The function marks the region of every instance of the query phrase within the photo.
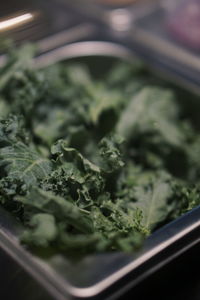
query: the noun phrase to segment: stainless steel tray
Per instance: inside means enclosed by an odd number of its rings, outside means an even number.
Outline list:
[[[200,242],[200,206],[152,234],[146,241],[142,249],[136,253],[132,255],[121,253],[107,253],[88,256],[81,260],[77,261],[67,259],[60,255],[43,259],[36,257],[21,246],[17,238],[21,230],[20,226],[17,223],[8,213],[1,209],[0,214],[0,274],[3,299],[32,299],[36,300],[51,299],[114,299],[149,276],[158,269],[194,245]],[[36,60],[36,65],[42,67],[61,60],[66,59],[83,56],[100,56],[117,57],[123,59],[134,59],[134,53],[129,49],[121,45],[109,42],[88,41],[68,45],[52,50],[45,54],[40,55]]]

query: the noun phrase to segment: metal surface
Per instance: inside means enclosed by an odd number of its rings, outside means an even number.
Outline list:
[[[88,20],[69,7],[55,0],[50,0],[47,2],[42,0],[30,1],[18,0],[20,1],[8,0],[0,4],[0,34],[1,38],[10,38],[15,41],[16,44],[20,44],[26,42],[37,42],[39,50],[43,52],[68,43],[86,38],[92,33],[95,26],[88,24]],[[24,20],[25,16],[27,20]]]
[[[61,60],[74,58],[78,57],[97,56],[106,56],[111,57],[120,58],[124,60],[130,60],[134,57],[133,52],[126,47],[121,45],[110,42],[90,41],[84,42],[78,42],[55,49],[37,57],[36,60],[35,67],[44,67],[57,62]]]
[[[79,261],[73,261],[61,255],[58,255],[42,260],[34,256],[21,246],[18,239],[21,229],[11,216],[4,211],[0,209],[0,266],[6,270],[11,270],[13,277],[7,272],[1,272],[1,275],[5,282],[5,295],[4,299],[9,296],[15,294],[15,299],[56,299],[60,300],[69,299],[114,299],[126,290],[137,284],[152,273],[174,258],[194,245],[200,242],[200,207],[199,207],[154,233],[147,239],[143,248],[133,255],[130,255],[121,253],[90,255]],[[125,47],[109,42],[100,42],[81,42],[55,49],[45,54],[39,56],[36,60],[37,66],[45,66],[60,60],[83,56],[101,56],[115,57],[123,59],[134,59],[133,53]],[[32,298],[26,297],[30,293]],[[9,288],[12,284],[13,288]]]

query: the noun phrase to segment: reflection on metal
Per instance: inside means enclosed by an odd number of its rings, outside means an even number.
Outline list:
[[[37,47],[40,52],[44,52],[63,45],[71,43],[77,40],[80,40],[87,37],[95,32],[95,28],[91,25],[92,24],[86,23],[79,25],[69,28],[44,39],[38,42]]]
[[[123,46],[115,43],[110,42],[94,41],[81,41],[83,42],[78,42],[63,46],[57,49],[48,52],[37,57],[34,63],[34,67],[37,68],[45,67],[53,64],[64,59],[70,59],[79,57],[98,56],[103,56],[120,58],[129,61],[133,59],[133,53]]]
[[[0,31],[8,30],[21,25],[32,20],[34,17],[35,16],[31,13],[27,13],[13,17],[11,17],[7,19],[0,21]]]

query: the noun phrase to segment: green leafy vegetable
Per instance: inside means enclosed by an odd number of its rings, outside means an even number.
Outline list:
[[[55,252],[84,254],[97,251],[133,251],[140,247],[144,238],[158,228],[200,204],[200,184],[199,180],[200,168],[199,156],[200,150],[200,135],[186,113],[187,109],[180,102],[179,96],[173,88],[165,87],[161,81],[149,74],[142,63],[136,61],[133,65],[125,63],[118,63],[100,79],[94,78],[92,72],[84,65],[63,62],[41,70],[33,70],[33,49],[29,46],[10,53],[6,64],[0,70],[0,204],[15,215],[24,228],[20,241],[36,249],[51,249]]]

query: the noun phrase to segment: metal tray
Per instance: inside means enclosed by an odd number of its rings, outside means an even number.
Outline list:
[[[17,237],[21,231],[19,224],[4,210],[0,209],[0,265],[1,293],[2,299],[27,299],[39,300],[54,299],[58,300],[77,299],[115,299],[129,289],[137,284],[167,263],[191,247],[200,242],[200,206],[190,212],[158,230],[147,239],[142,249],[133,255],[121,253],[106,253],[87,256],[81,260],[75,261],[65,258],[61,255],[57,255],[50,258],[41,259],[33,255],[20,245]],[[134,59],[134,53],[124,46],[109,42],[92,42],[86,41],[72,44],[61,47],[39,56],[36,60],[36,65],[42,67],[61,60],[66,59],[83,56],[100,56],[115,57],[123,59]]]

